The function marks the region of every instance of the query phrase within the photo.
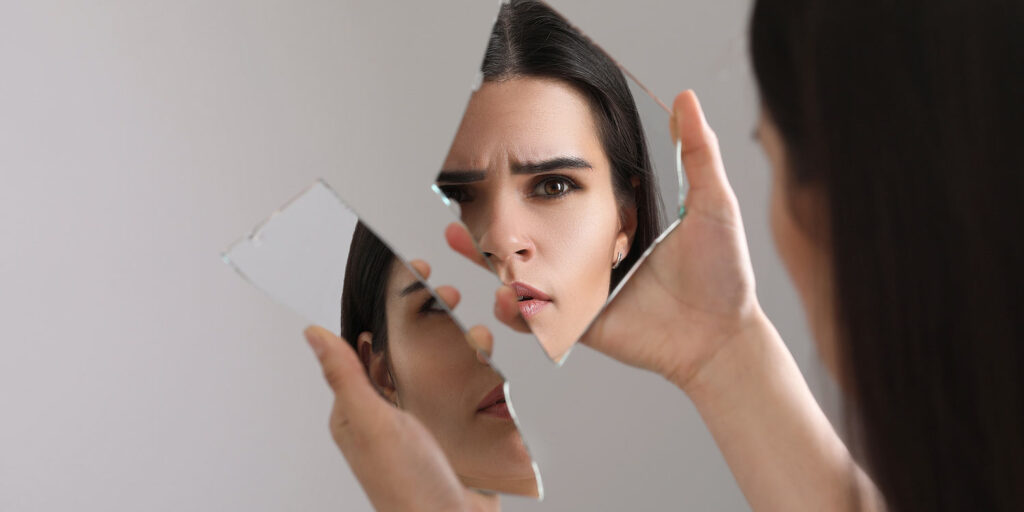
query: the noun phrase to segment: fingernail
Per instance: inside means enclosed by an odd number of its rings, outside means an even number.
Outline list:
[[[305,338],[317,357],[321,357],[324,353],[326,349],[326,344],[327,342],[322,335],[319,327],[308,327],[304,332]]]

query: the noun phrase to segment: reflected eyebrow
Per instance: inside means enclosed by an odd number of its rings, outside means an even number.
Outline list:
[[[449,184],[464,184],[481,181],[485,178],[485,172],[480,170],[442,170],[437,177],[436,182],[439,182]]]
[[[548,172],[561,169],[593,169],[592,165],[583,158],[570,156],[563,156],[536,162],[528,162],[513,164],[511,170],[512,174],[535,174]],[[437,177],[436,182],[447,184],[466,184],[484,180],[487,172],[480,170],[442,170]]]
[[[399,296],[404,297],[410,294],[425,288],[425,285],[419,281],[415,281],[400,291]]]
[[[538,162],[526,162],[512,165],[512,174],[534,174],[548,172],[561,169],[592,169],[592,165],[582,158],[569,156],[564,156],[545,160]]]

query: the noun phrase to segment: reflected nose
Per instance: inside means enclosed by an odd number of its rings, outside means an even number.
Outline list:
[[[523,223],[515,212],[508,208],[496,208],[491,216],[479,241],[479,245],[485,256],[499,269],[499,274],[503,273],[502,268],[507,266],[513,260],[524,262],[532,258],[536,250]]]

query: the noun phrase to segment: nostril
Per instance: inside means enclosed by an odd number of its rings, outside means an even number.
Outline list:
[[[528,251],[527,249],[523,249],[516,251],[516,254],[521,255],[525,255],[529,252]]]
[[[487,258],[491,258],[493,255],[493,253],[484,251],[482,252],[486,259]]]

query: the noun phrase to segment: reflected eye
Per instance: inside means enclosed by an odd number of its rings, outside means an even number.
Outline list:
[[[531,195],[544,198],[556,198],[564,196],[572,191],[580,188],[577,184],[567,177],[563,176],[552,176],[539,181],[534,187]]]
[[[436,299],[431,295],[421,306],[418,311],[419,314],[424,315],[432,314],[437,313],[446,313],[446,311],[441,307]]]
[[[472,198],[467,187],[462,185],[439,185],[438,187],[447,198],[458,203],[462,203],[470,201]]]

